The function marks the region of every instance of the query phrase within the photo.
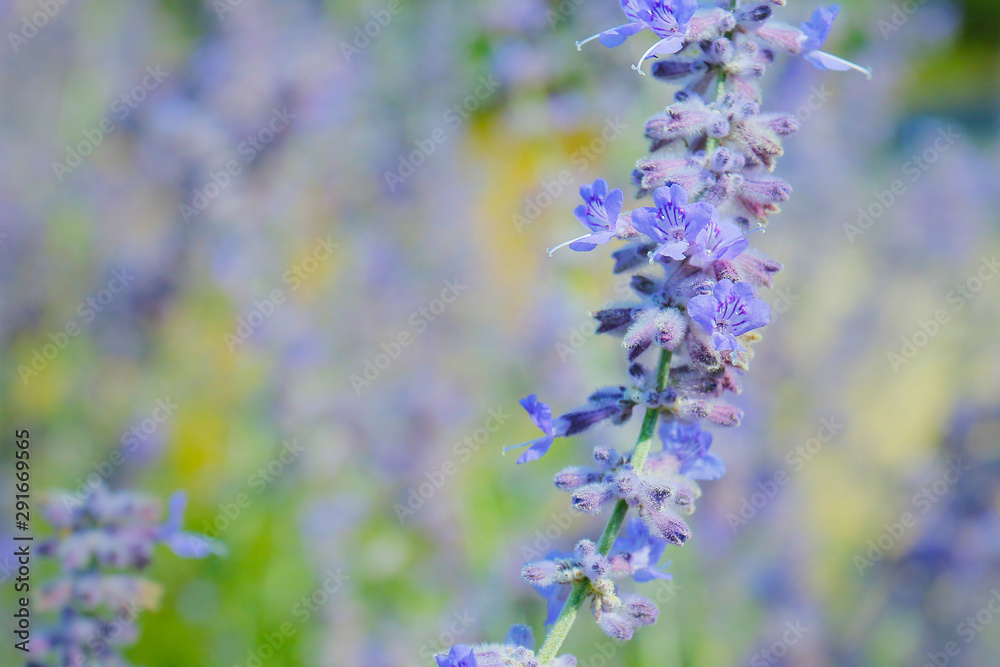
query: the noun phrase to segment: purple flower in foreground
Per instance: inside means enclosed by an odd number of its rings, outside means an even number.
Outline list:
[[[609,556],[612,572],[630,574],[636,582],[642,583],[658,579],[670,580],[674,576],[655,568],[659,561],[668,542],[652,535],[641,519],[633,518],[627,523],[623,532],[615,541]],[[669,560],[664,567],[670,566]]]
[[[726,471],[725,464],[717,454],[709,451],[713,438],[712,433],[702,430],[697,421],[689,426],[677,421],[663,423],[658,431],[663,444],[663,451],[675,456],[680,463],[679,473],[696,480],[718,480]]]
[[[697,0],[619,0],[628,22],[597,34],[576,43],[578,50],[585,44],[597,38],[605,46],[611,48],[621,45],[629,37],[648,28],[661,39],[646,51],[633,68],[643,74],[641,64],[646,58],[656,55],[677,53],[683,45],[687,32],[688,24],[698,7]]]
[[[575,239],[567,241],[547,251],[550,256],[561,247],[568,245],[572,250],[583,252],[592,250],[598,245],[606,243],[616,236],[616,225],[623,205],[623,193],[619,188],[609,191],[606,179],[596,179],[592,185],[582,185],[579,192],[585,203],[574,209],[574,214],[590,232]]]
[[[736,224],[728,221],[719,221],[711,220],[698,233],[693,243],[692,264],[706,266],[712,262],[720,260],[731,260],[736,258],[748,248],[749,242]]]
[[[472,648],[463,644],[460,644],[452,646],[447,655],[440,655],[436,656],[438,667],[479,667]]]
[[[767,324],[769,320],[770,308],[764,301],[756,297],[752,286],[744,281],[736,284],[725,278],[717,283],[712,294],[705,294],[694,297],[688,302],[688,313],[706,332],[711,334],[712,343],[717,351],[737,351],[746,349],[738,342],[737,337]]]
[[[799,26],[802,33],[799,39],[800,46],[806,60],[819,69],[842,71],[853,69],[863,73],[870,79],[872,70],[860,66],[846,60],[819,50],[825,42],[831,30],[834,21],[840,9],[838,5],[832,5],[827,8],[820,6],[814,11],[809,21],[804,22]]]
[[[644,207],[632,211],[632,221],[636,230],[644,234],[657,243],[658,247],[650,253],[650,264],[662,255],[675,260],[683,260],[686,253],[701,231],[712,219],[715,213],[714,207],[709,203],[700,201],[689,204],[686,190],[678,184],[657,187],[653,194],[655,207]]]
[[[551,408],[545,403],[538,400],[534,393],[519,401],[533,422],[545,435],[533,441],[505,448],[505,452],[510,449],[516,449],[527,446],[528,448],[516,461],[520,464],[539,459],[547,453],[555,438],[565,436],[570,425],[570,421],[561,416],[553,421]]]

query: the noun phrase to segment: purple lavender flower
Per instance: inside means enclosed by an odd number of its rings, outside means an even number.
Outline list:
[[[688,425],[677,420],[661,424],[659,434],[663,444],[663,451],[676,457],[680,464],[679,472],[694,480],[718,480],[726,471],[725,464],[716,453],[708,451],[714,438],[710,432],[702,430],[698,422]]]
[[[579,192],[585,203],[574,209],[574,214],[589,232],[572,240],[558,245],[547,252],[550,256],[558,249],[568,245],[572,250],[583,252],[591,251],[598,245],[606,243],[616,236],[616,228],[623,202],[623,193],[619,188],[609,191],[606,179],[596,179],[592,185],[582,185]]]
[[[713,347],[718,351],[740,351],[745,349],[736,338],[769,322],[770,308],[764,301],[756,297],[753,287],[745,282],[734,283],[726,278],[717,283],[712,294],[705,294],[694,297],[688,302],[688,313],[706,332],[711,334]]]
[[[819,6],[813,13],[809,21],[804,22],[799,26],[802,34],[799,38],[799,44],[806,60],[819,69],[842,71],[853,69],[863,73],[870,79],[872,74],[870,68],[865,68],[841,58],[819,50],[827,39],[840,8],[835,4],[826,8]]]
[[[704,268],[716,261],[734,259],[743,253],[749,246],[749,242],[737,225],[729,221],[717,221],[713,219],[708,222],[698,233],[694,240],[694,251],[691,258],[694,265]]]
[[[646,51],[632,68],[644,75],[640,65],[645,59],[656,55],[677,53],[682,47],[686,39],[688,24],[698,7],[697,0],[620,0],[620,5],[629,22],[594,35],[576,43],[578,50],[585,44],[597,38],[605,46],[611,48],[621,45],[629,37],[647,28],[661,39]]]
[[[655,568],[667,546],[667,542],[652,535],[646,525],[639,519],[633,518],[626,525],[624,531],[615,541],[609,556],[612,576],[622,573],[629,575],[637,582],[642,583],[658,579],[671,580],[673,575]],[[670,566],[669,560],[664,567]]]
[[[644,207],[632,211],[632,220],[636,230],[644,234],[654,241],[659,246],[649,254],[651,264],[661,255],[679,261],[684,259],[686,253],[701,231],[712,219],[715,214],[715,208],[707,202],[695,202],[688,205],[688,194],[684,188],[676,184],[657,187],[653,194],[655,207]]]
[[[440,655],[436,656],[438,667],[479,667],[472,647],[462,644],[451,646],[450,652],[446,655]]]
[[[532,421],[545,435],[533,441],[505,448],[503,452],[524,447],[529,447],[517,460],[518,464],[534,461],[545,455],[554,441],[555,437],[561,437],[566,435],[572,423],[566,416],[559,417],[553,420],[550,406],[538,400],[534,393],[519,401],[528,413]]]
[[[529,447],[517,460],[518,464],[536,460],[542,457],[550,448],[555,437],[565,437],[579,434],[604,421],[610,420],[614,423],[621,424],[628,420],[637,400],[629,397],[626,387],[619,386],[605,388],[595,391],[588,399],[587,405],[553,419],[551,408],[540,400],[533,394],[520,401],[534,423],[546,434],[542,437],[526,443],[505,447],[503,452],[524,447]]]

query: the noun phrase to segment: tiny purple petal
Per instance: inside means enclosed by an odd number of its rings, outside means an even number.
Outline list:
[[[517,459],[516,463],[521,464],[533,461],[538,459],[545,455],[550,448],[554,441],[554,436],[550,435],[546,435],[534,441],[527,443],[530,447]]]
[[[536,394],[532,394],[519,401],[522,407],[527,411],[530,418],[535,425],[545,433],[550,435],[553,433],[552,420],[552,410],[547,404],[538,400]]]
[[[840,9],[838,5],[832,5],[827,8],[820,6],[814,11],[809,21],[803,22],[800,26],[803,35],[800,39],[802,51],[806,53],[820,49],[827,39]]]
[[[632,22],[615,27],[600,33],[599,39],[600,43],[606,47],[611,48],[617,47],[625,42],[627,38],[645,29],[646,25],[642,22]]]

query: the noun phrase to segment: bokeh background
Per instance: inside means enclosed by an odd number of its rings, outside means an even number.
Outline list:
[[[668,102],[671,88],[628,70],[643,45],[576,51],[573,41],[620,22],[614,0],[437,0],[290,2],[239,0],[135,2],[0,2],[5,42],[0,49],[0,298],[3,544],[11,544],[13,429],[31,429],[36,489],[72,489],[103,469],[110,487],[190,495],[187,526],[226,542],[229,556],[188,562],[160,551],[149,573],[167,589],[160,611],[141,616],[142,639],[127,654],[136,664],[205,666],[264,665],[425,665],[448,643],[501,639],[510,622],[530,622],[540,635],[544,604],[517,576],[524,559],[598,533],[598,524],[567,513],[567,497],[551,488],[551,474],[600,442],[628,447],[638,423],[564,442],[539,463],[518,467],[500,448],[535,436],[516,399],[536,391],[557,409],[574,407],[596,386],[618,383],[625,366],[613,339],[592,336],[587,311],[624,295],[605,251],[546,257],[544,249],[579,233],[571,212],[579,185],[601,175],[620,187],[644,152],[643,121]],[[786,265],[768,299],[776,310],[739,401],[748,415],[741,429],[715,434],[730,472],[706,486],[687,546],[668,551],[674,584],[645,592],[662,603],[661,622],[617,647],[583,617],[566,646],[584,665],[925,665],[952,640],[961,648],[946,664],[985,667],[1000,657],[1000,629],[987,605],[1000,597],[1000,268],[995,264],[1000,228],[1000,6],[991,0],[847,1],[827,49],[874,68],[875,78],[815,71],[802,62],[780,63],[768,76],[767,107],[797,111],[801,125],[778,168],[796,192],[757,243]],[[13,602],[7,547],[0,556],[4,610]],[[814,8],[796,0],[780,12],[795,24]],[[23,21],[44,11],[52,15],[33,33]],[[22,664],[5,638],[0,664]],[[59,344],[70,323],[80,332]],[[916,524],[896,530],[905,512]],[[124,462],[103,466],[118,449]]]

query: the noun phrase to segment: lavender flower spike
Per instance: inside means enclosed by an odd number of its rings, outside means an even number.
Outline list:
[[[767,324],[770,316],[770,307],[762,300],[757,298],[751,285],[744,282],[734,284],[731,280],[723,279],[717,283],[711,295],[706,294],[693,297],[688,304],[688,313],[706,332],[711,334],[713,347],[718,351],[740,351],[746,349],[738,342],[737,337]]]
[[[853,69],[863,73],[870,80],[872,76],[871,68],[865,68],[846,60],[819,50],[826,40],[829,34],[840,7],[835,4],[825,8],[820,6],[813,13],[809,21],[803,22],[800,26],[802,34],[799,38],[799,44],[806,60],[819,69],[842,71]]]
[[[556,250],[568,245],[574,251],[585,252],[593,250],[596,246],[606,243],[617,235],[616,225],[623,205],[623,193],[619,188],[609,191],[606,179],[596,179],[592,185],[582,185],[579,192],[585,203],[574,209],[574,214],[586,228],[590,230],[587,234],[562,243],[547,251],[550,257]]]
[[[602,631],[618,641],[630,640],[636,629],[655,624],[659,611],[650,600],[618,587],[623,579],[639,583],[672,577],[659,562],[667,545],[682,546],[694,535],[688,518],[703,493],[698,481],[719,479],[727,468],[712,448],[713,437],[701,424],[738,427],[743,412],[725,400],[727,392],[737,394],[752,357],[747,346],[761,338],[755,330],[769,323],[770,309],[754,288],[770,288],[780,265],[750,247],[752,223],[762,227],[791,193],[787,182],[770,174],[783,153],[782,139],[798,129],[793,115],[763,111],[759,80],[779,53],[804,57],[824,69],[862,69],[820,51],[838,8],[819,9],[801,29],[771,20],[772,8],[786,1],[618,0],[629,22],[591,37],[612,48],[648,27],[660,40],[632,67],[638,70],[649,55],[684,52],[682,56],[660,60],[653,68],[655,77],[685,86],[667,94],[675,101],[645,123],[651,154],[639,160],[631,177],[640,198],[652,194],[652,205],[622,213],[622,191],[610,190],[602,178],[580,188],[584,203],[573,212],[589,233],[560,245],[582,252],[616,239],[623,245],[612,253],[614,275],[631,273],[629,299],[595,311],[596,332],[621,338],[628,375],[589,394],[586,404],[554,418],[550,407],[531,394],[520,402],[543,435],[527,444],[517,463],[541,459],[557,437],[572,437],[601,424],[623,425],[639,410],[645,413],[632,451],[621,450],[614,441],[598,443],[590,460],[555,473],[554,486],[569,494],[572,510],[592,515],[611,510],[600,540],[580,539],[571,553],[558,550],[531,558],[522,568],[522,578],[546,600],[546,637],[536,652],[527,627],[515,626],[503,644],[456,645],[436,657],[439,667],[574,667],[576,658],[558,654],[585,604]],[[663,450],[650,451],[658,432]]]

